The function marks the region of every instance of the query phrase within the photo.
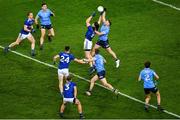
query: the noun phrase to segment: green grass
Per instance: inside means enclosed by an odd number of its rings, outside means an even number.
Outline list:
[[[157,4],[149,0],[115,0],[107,1],[103,0],[99,1],[93,0],[89,1],[73,0],[51,0],[47,1],[49,8],[55,12],[56,16],[52,20],[56,35],[52,43],[45,42],[45,49],[39,52],[39,31],[34,35],[36,40],[36,50],[38,54],[35,58],[51,64],[53,56],[63,49],[65,45],[70,45],[75,56],[79,58],[83,58],[83,47],[84,35],[86,31],[85,20],[98,5],[106,6],[108,10],[107,16],[111,19],[112,23],[109,39],[113,50],[117,53],[122,62],[120,69],[116,69],[112,57],[102,49],[100,53],[107,59],[108,63],[106,64],[107,76],[108,81],[115,87],[120,89],[120,91],[141,100],[144,100],[144,94],[142,84],[136,81],[140,70],[143,69],[143,62],[149,59],[152,63],[152,67],[160,76],[159,88],[161,93],[163,107],[169,111],[176,113],[180,113],[179,103],[180,97],[179,87],[180,70],[179,72],[180,50],[179,34],[180,23],[179,12],[171,8]],[[10,53],[5,55],[0,51],[0,118],[58,118],[58,109],[61,102],[58,91],[57,71],[55,70]],[[143,105],[134,101],[128,99],[122,96],[118,99],[110,92],[100,87],[95,86],[93,96],[89,97],[84,95],[84,91],[88,88],[89,84],[75,77],[74,80],[78,86],[78,97],[82,103],[84,112],[86,118],[172,118],[176,118],[167,114],[158,112],[152,108],[149,113],[144,112]],[[27,1],[19,0],[5,0],[7,1],[0,0],[0,20],[1,26],[0,33],[0,45],[5,46],[14,41],[16,38],[28,11],[33,11],[35,15],[40,8],[41,0],[31,0]],[[73,62],[70,67],[70,71],[86,78],[90,78],[87,73],[88,69],[88,65],[79,65]],[[30,54],[30,44],[25,40],[21,45],[13,49],[26,55]],[[65,114],[66,118],[78,118],[76,107],[72,105],[68,105]],[[162,1],[178,6],[180,3],[178,0],[164,0]],[[155,95],[150,103],[156,105]],[[94,38],[94,43],[98,39]],[[94,18],[97,20],[98,16]]]

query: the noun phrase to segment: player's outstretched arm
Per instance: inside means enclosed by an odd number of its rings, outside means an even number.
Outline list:
[[[59,55],[55,55],[53,58],[53,62],[55,65],[57,58],[59,58]]]
[[[154,71],[154,75],[157,81],[159,78],[159,77]]]
[[[86,26],[89,27],[91,25],[90,22],[92,19],[96,14],[97,13],[93,12],[90,17],[89,16],[86,20]]]
[[[101,21],[102,19],[100,14],[98,21],[99,26],[101,23]]]
[[[84,61],[83,59],[79,59],[75,58],[74,61],[81,64],[85,64],[89,62]]]
[[[101,16],[101,19],[103,23],[106,21],[105,15],[106,17],[106,12],[105,10]]]
[[[99,36],[103,35],[104,33],[103,32],[95,31],[95,33]]]
[[[77,98],[77,88],[78,87],[74,86],[74,98]]]
[[[141,75],[139,75],[138,80],[139,81],[141,81]]]
[[[36,26],[38,23],[39,16],[37,15],[36,14],[35,21]]]

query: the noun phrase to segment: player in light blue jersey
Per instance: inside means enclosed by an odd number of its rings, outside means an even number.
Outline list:
[[[105,77],[105,72],[104,63],[106,63],[106,60],[99,54],[99,50],[97,48],[95,51],[95,55],[92,60],[94,62],[95,68],[97,72],[97,73],[90,81],[90,86],[88,91],[86,91],[86,93],[89,97],[92,93],[92,90],[96,81],[99,79],[101,81],[102,85],[108,88],[116,94],[118,94],[118,90],[114,88],[111,84],[108,83]]]
[[[42,9],[40,10],[36,16],[35,21],[35,22],[37,26],[37,28],[39,28],[38,21],[38,19],[40,19],[41,29],[40,45],[40,50],[44,49],[43,48],[43,45],[46,32],[46,28],[48,31],[48,39],[51,43],[52,39],[51,38],[55,36],[54,29],[53,29],[50,17],[52,16],[56,16],[55,15],[52,11],[47,8],[47,4],[45,3],[42,4]]]
[[[69,75],[66,80],[66,82],[63,89],[64,89],[63,92],[64,90],[63,94],[64,98],[63,96],[63,102],[60,108],[60,113],[59,113],[61,118],[65,117],[64,116],[64,111],[67,103],[75,103],[73,104],[77,105],[78,110],[80,117],[80,119],[83,119],[84,118],[82,108],[81,102],[77,99],[77,88],[76,83],[72,82],[71,78],[72,79],[71,75],[70,77]]]
[[[150,67],[151,63],[148,61],[144,63],[145,67],[140,73],[138,80],[139,81],[143,80],[144,84],[144,91],[146,96],[145,101],[146,105],[145,103],[145,110],[148,111],[148,108],[149,102],[151,98],[151,93],[155,93],[157,97],[157,106],[158,110],[162,111],[164,109],[160,106],[161,100],[160,93],[156,85],[156,82],[154,80],[155,77],[157,81],[159,78],[159,76],[153,71],[155,70],[150,69]]]
[[[27,38],[31,43],[31,55],[34,56],[35,56],[35,40],[32,34],[30,33],[33,32],[34,32],[33,26],[34,22],[33,14],[32,12],[28,12],[27,17],[29,17],[25,20],[23,28],[20,32],[15,42],[11,43],[9,46],[5,47],[4,51],[7,52],[8,52],[9,49],[18,45],[22,42],[22,40],[26,39]]]
[[[92,19],[95,15],[95,12],[93,12],[91,16],[86,19],[86,24],[87,30],[85,35],[84,46],[85,58],[88,59],[92,59],[91,52],[92,46],[93,44],[92,39],[94,38],[95,34],[95,29],[97,31],[99,27],[99,26],[98,22],[94,22],[91,26],[91,23],[90,23]],[[90,72],[93,70],[93,66],[92,62],[89,62],[90,68]]]
[[[63,94],[63,79],[66,79],[67,76],[69,76],[69,65],[71,61],[74,61],[78,63],[83,64],[88,63],[83,60],[78,59],[74,57],[74,55],[70,53],[70,48],[69,46],[65,46],[65,52],[61,52],[53,58],[54,64],[56,61],[56,59],[60,58],[59,64],[58,67],[58,71],[59,87],[60,93]]]
[[[115,60],[116,66],[116,68],[118,68],[120,64],[120,61],[117,57],[115,53],[111,48],[109,44],[108,37],[109,31],[110,33],[110,28],[111,24],[110,20],[106,20],[106,10],[105,8],[103,12],[102,12],[100,17],[101,21],[98,23],[100,24],[102,20],[103,23],[100,29],[100,33],[99,31],[95,31],[95,33],[99,36],[99,40],[98,41],[93,48],[92,52],[92,56],[94,56],[95,52],[95,50],[100,48],[101,47],[105,49],[106,49],[106,51],[112,55]]]

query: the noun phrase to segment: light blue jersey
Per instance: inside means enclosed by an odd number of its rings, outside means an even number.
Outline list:
[[[144,82],[144,88],[154,88],[155,87],[154,78],[155,73],[156,74],[152,69],[148,68],[144,68],[140,73],[141,78]]]
[[[37,15],[40,19],[41,25],[51,25],[51,21],[50,18],[52,14],[52,13],[48,8],[46,11],[40,10]]]
[[[110,29],[110,27],[105,25],[104,23],[101,27],[100,32],[104,33],[102,34],[104,35],[99,36],[99,40],[103,41],[107,41],[108,40],[108,36]]]
[[[99,55],[101,54],[97,54],[94,56],[94,60],[95,64],[94,64],[97,71],[98,72],[105,71],[104,64],[104,60],[103,56]]]

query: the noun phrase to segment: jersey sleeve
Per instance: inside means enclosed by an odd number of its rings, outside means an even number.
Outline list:
[[[87,27],[89,31],[93,31],[93,30],[92,26],[89,26]]]
[[[28,24],[28,20],[26,20],[23,22],[25,23],[23,24],[28,26],[29,22]]]
[[[152,71],[152,72],[155,77],[156,73],[153,69]]]
[[[59,58],[62,54],[62,53],[61,51],[59,54]]]
[[[77,86],[76,83],[73,82],[73,85],[74,87]]]
[[[73,54],[70,55],[70,60],[74,60],[75,58]]]

